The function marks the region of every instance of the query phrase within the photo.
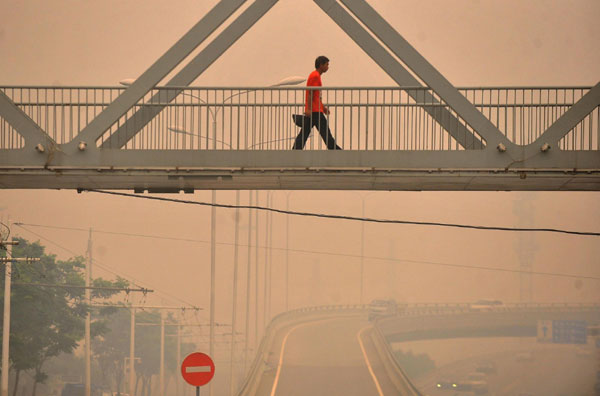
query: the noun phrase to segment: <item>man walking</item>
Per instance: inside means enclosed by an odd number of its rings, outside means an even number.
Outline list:
[[[329,115],[329,110],[322,102],[321,94],[320,90],[306,90],[305,108],[303,120],[301,124],[301,130],[296,138],[292,149],[300,150],[304,147],[313,127],[317,128],[328,149],[333,150],[342,150],[336,143],[330,131],[327,119],[325,115]],[[308,76],[307,83],[307,87],[322,86],[321,75],[329,70],[329,59],[324,56],[318,56],[315,61],[315,70]]]

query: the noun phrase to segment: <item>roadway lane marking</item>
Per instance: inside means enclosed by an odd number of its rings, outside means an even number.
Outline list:
[[[380,385],[375,375],[373,370],[366,353],[361,337],[362,333],[367,329],[371,327],[372,326],[367,326],[359,331],[357,334],[357,338],[365,360],[367,367],[374,382],[378,392],[380,396],[384,396]]]
[[[340,318],[330,319],[325,319],[308,322],[299,324],[290,328],[283,340],[279,360],[276,375],[273,384],[272,390],[269,396],[273,396],[275,395],[280,375],[283,362],[283,358],[286,344],[288,338],[291,333],[295,330],[302,327],[315,324],[315,323],[325,321],[337,320]]]

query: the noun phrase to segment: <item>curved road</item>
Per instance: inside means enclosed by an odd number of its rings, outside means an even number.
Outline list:
[[[323,395],[370,396],[397,395],[398,391],[390,379],[378,353],[371,335],[372,325],[362,316],[323,319],[291,325],[280,330],[277,335],[267,362],[269,369],[261,379],[257,394],[266,396]]]
[[[516,355],[523,350],[500,352],[479,357],[474,357],[442,366],[431,373],[420,378],[415,378],[414,383],[423,391],[431,395],[447,396],[455,393],[450,391],[441,391],[435,388],[436,381],[443,379],[455,381],[463,380],[470,372],[474,372],[479,361],[494,361],[497,367],[497,373],[488,375],[486,379],[489,385],[489,395],[512,395],[525,394],[550,396],[573,395],[584,396],[593,395],[593,391],[597,361],[593,355],[587,356],[577,356],[577,348],[567,345],[554,345],[550,344],[531,348],[527,350],[532,353],[532,361],[517,361]]]

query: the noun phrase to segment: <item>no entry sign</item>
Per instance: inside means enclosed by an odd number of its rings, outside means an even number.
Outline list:
[[[183,361],[181,367],[181,372],[185,381],[191,385],[198,387],[202,386],[211,381],[215,373],[215,366],[213,360],[206,354],[199,352],[194,352],[186,357]]]

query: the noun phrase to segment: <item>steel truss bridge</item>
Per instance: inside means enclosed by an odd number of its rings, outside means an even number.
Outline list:
[[[280,87],[193,87],[189,85],[279,0],[254,0],[222,0],[129,87],[38,87],[0,86],[0,188],[128,189],[155,192],[189,192],[198,189],[329,189],[414,190],[600,190],[600,83],[592,87],[454,87],[364,0],[314,0],[316,4],[398,84],[390,87],[330,87],[321,89],[324,102],[330,107],[329,124],[341,150],[328,151],[315,130],[304,151],[290,149],[300,129],[293,124],[292,115],[302,113],[306,88]],[[166,76],[204,42],[204,47],[167,82],[162,83]],[[212,38],[212,33],[221,26],[225,28]]]

